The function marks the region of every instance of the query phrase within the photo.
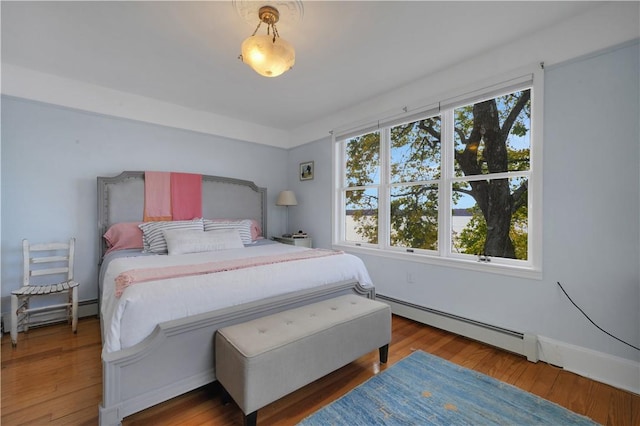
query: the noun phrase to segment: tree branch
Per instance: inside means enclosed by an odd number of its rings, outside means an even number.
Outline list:
[[[508,116],[505,121],[501,130],[505,139],[505,140],[519,114],[530,99],[530,90],[526,90],[518,100],[510,112]]]
[[[458,135],[460,138],[461,142],[465,145],[469,144],[468,143],[468,140],[465,135],[463,131],[459,128],[454,128],[454,130]]]

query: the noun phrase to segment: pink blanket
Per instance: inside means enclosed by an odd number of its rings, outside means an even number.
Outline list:
[[[190,220],[196,218],[202,217],[202,177],[200,174],[178,173],[171,173],[171,209],[173,220]]]
[[[172,220],[171,203],[171,193],[170,189],[171,185],[171,174],[167,172],[151,172],[147,171],[145,174],[144,210],[143,217],[143,221],[161,221]]]
[[[234,259],[222,261],[208,262],[200,264],[180,265],[156,268],[149,268],[129,270],[120,274],[116,279],[116,289],[115,293],[116,297],[120,297],[125,289],[133,284],[151,281],[181,277],[199,275],[247,268],[264,265],[292,261],[301,260],[334,255],[344,253],[339,251],[320,249],[312,249],[299,252],[287,253],[277,255],[265,256],[261,256],[245,259]]]
[[[144,206],[143,221],[156,221],[189,220],[202,217],[202,176],[198,174],[146,171],[145,176]]]

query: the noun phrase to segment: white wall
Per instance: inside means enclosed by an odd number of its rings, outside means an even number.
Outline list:
[[[595,328],[567,300],[555,282],[560,281],[575,301],[603,328],[636,346],[640,345],[640,276],[638,264],[640,253],[640,214],[639,67],[639,44],[635,42],[553,66],[545,71],[545,98],[543,180],[543,280],[524,279],[359,254],[364,259],[379,293],[413,303],[521,332],[530,332],[557,341],[638,362],[640,353],[614,340]],[[291,186],[304,198],[293,219],[302,228],[312,230],[317,244],[326,247],[331,230],[328,218],[331,214],[329,169],[331,142],[329,138],[290,150],[288,167],[293,170],[300,161],[316,161],[316,176],[324,182],[309,185],[289,177]],[[631,386],[640,389],[640,375]],[[407,273],[411,273],[415,282],[407,283]],[[423,90],[416,84],[414,91]]]
[[[80,301],[97,299],[97,176],[113,176],[124,170],[142,170],[177,171],[225,176],[254,181],[257,185],[268,189],[268,230],[270,235],[283,233],[284,214],[275,204],[275,198],[286,182],[285,169],[287,153],[284,149],[234,140],[193,132],[79,111],[32,101],[2,97],[2,151],[1,155],[2,189],[2,260],[2,312],[8,312],[10,291],[20,286],[22,278],[21,241],[24,237],[37,242],[66,239],[74,235],[77,239],[76,277],[80,284]]]

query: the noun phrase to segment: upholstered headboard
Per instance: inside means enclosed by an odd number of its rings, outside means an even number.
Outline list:
[[[267,235],[267,227],[266,188],[257,187],[253,182],[239,179],[206,175],[202,175],[202,201],[203,217],[209,219],[253,219],[258,221],[262,227],[263,235]],[[98,211],[98,228],[99,254],[101,260],[106,250],[106,245],[102,237],[109,227],[114,223],[142,221],[144,205],[144,172],[138,171],[126,171],[114,177],[97,177]]]

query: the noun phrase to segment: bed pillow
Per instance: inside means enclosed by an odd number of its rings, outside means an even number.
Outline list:
[[[174,255],[214,251],[241,248],[245,248],[238,230],[232,229],[231,230],[203,231],[167,230],[163,231],[167,246],[169,255]]]
[[[142,231],[143,235],[144,252],[159,253],[167,253],[167,244],[163,232],[169,230],[177,230],[204,231],[203,222],[201,218],[188,221],[165,221],[145,222],[140,224],[139,227]]]
[[[257,220],[251,220],[251,237],[254,241],[259,239],[263,239],[262,230],[260,224]]]
[[[130,249],[143,249],[143,234],[140,228],[138,226],[143,222],[123,222],[112,225],[103,236],[107,244],[108,249],[105,254],[115,250]]]
[[[263,239],[262,230],[260,223],[256,220],[252,219],[246,219],[251,221],[251,225],[250,229],[252,241]],[[241,220],[231,219],[212,219],[211,222],[241,222]]]
[[[251,231],[252,227],[252,221],[248,219],[242,220],[234,220],[220,219],[212,220],[204,219],[204,229],[206,232],[218,230],[238,230],[243,244],[251,244],[253,240]]]

